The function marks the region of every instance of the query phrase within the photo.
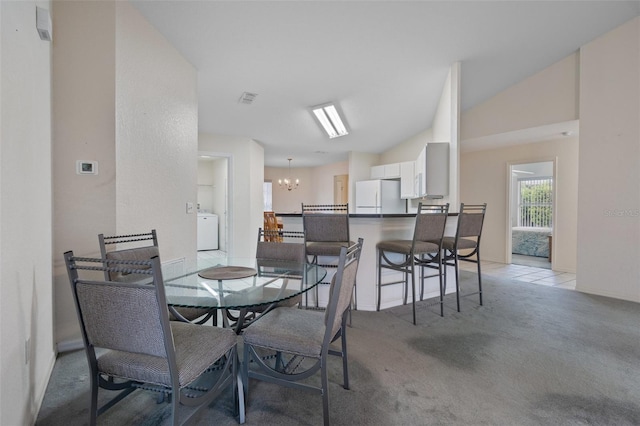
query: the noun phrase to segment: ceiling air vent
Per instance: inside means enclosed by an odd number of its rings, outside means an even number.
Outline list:
[[[238,101],[239,103],[248,105],[252,104],[255,99],[257,96],[257,94],[248,92],[243,92],[241,96]]]

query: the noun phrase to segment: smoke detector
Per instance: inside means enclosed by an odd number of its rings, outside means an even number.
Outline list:
[[[248,105],[252,104],[255,99],[258,95],[255,93],[245,92],[244,91],[238,101],[239,103]]]

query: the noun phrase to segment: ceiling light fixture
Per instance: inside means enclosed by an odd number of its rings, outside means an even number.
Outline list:
[[[331,139],[349,134],[348,133],[346,126],[341,118],[337,108],[334,104],[330,103],[313,107],[312,108],[312,112],[325,131],[328,135],[330,139]]]
[[[289,165],[288,168],[288,173],[287,177],[283,179],[279,179],[278,182],[280,187],[289,191],[296,189],[299,185],[299,179],[295,179],[295,182],[290,178],[291,174],[291,164],[292,158],[288,158]]]

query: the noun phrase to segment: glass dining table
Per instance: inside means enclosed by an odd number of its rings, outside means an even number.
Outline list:
[[[313,264],[251,258],[231,258],[200,259],[195,267],[187,271],[176,271],[169,268],[163,268],[166,299],[171,313],[179,319],[185,320],[175,308],[192,308],[213,310],[221,310],[223,326],[234,327],[237,334],[259,315],[263,315],[275,306],[297,298],[304,297],[305,293],[317,286],[326,276],[327,272],[323,267]]]

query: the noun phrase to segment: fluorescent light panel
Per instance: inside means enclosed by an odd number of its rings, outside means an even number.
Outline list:
[[[315,116],[318,120],[329,137],[331,139],[349,134],[334,104],[321,105],[312,109]]]

